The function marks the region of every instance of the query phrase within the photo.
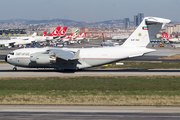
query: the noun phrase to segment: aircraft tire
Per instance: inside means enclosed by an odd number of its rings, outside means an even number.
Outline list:
[[[14,66],[13,71],[17,71],[17,68],[15,67]]]

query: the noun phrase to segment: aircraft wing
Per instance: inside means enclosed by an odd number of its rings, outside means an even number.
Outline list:
[[[0,45],[10,46],[9,45],[11,46],[15,44],[13,43],[17,43],[14,41],[6,40],[0,40]]]
[[[80,50],[79,50],[76,52],[69,51],[61,49],[50,48],[49,51],[50,49],[50,54],[55,54],[56,56],[57,57],[64,60],[68,61],[69,60],[77,60],[79,57]]]

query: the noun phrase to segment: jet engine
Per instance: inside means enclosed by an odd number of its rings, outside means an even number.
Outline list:
[[[36,63],[39,64],[49,64],[57,62],[56,61],[56,57],[47,55],[40,55],[36,57]]]
[[[32,62],[36,62],[38,64],[49,64],[57,62],[56,61],[56,57],[54,55],[46,54],[35,54],[31,55],[30,59]]]

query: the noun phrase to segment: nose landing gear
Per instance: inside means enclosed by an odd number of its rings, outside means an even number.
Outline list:
[[[14,66],[13,71],[17,71],[17,68],[15,67]]]

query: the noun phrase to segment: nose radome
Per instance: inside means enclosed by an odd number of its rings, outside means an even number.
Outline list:
[[[5,60],[7,63],[7,57],[6,55]]]

